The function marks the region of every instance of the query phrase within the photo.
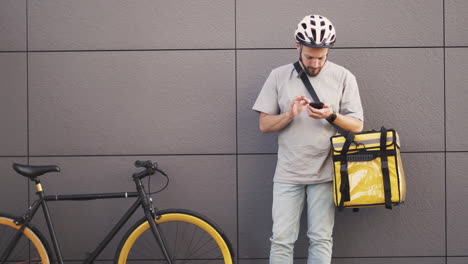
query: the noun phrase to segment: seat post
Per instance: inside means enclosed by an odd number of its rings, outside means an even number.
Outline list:
[[[32,180],[35,182],[36,188],[37,193],[43,193],[42,185],[41,184],[39,179],[35,178]]]

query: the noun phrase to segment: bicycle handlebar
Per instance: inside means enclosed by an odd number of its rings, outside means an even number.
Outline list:
[[[167,174],[158,168],[158,164],[155,162],[154,164],[151,160],[141,161],[143,160],[138,160],[136,161],[135,162],[135,167],[140,168],[145,168],[145,170],[133,174],[133,177],[141,179],[147,176],[154,175],[156,171],[161,173],[162,174],[167,177]]]
[[[139,168],[142,167],[149,168],[147,167],[152,167],[153,165],[152,161],[150,160],[144,161],[140,160],[136,160],[135,163],[135,167]]]

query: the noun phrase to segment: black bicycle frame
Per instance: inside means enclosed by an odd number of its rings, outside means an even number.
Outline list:
[[[153,234],[154,234],[156,241],[160,246],[167,260],[168,264],[172,264],[172,260],[168,252],[164,241],[157,226],[154,221],[156,213],[152,211],[152,206],[149,202],[140,179],[134,179],[137,186],[138,192],[101,193],[91,194],[57,195],[50,195],[44,196],[44,192],[38,192],[39,198],[32,204],[27,213],[22,219],[18,221],[21,226],[13,240],[4,253],[0,257],[0,263],[3,264],[10,254],[18,241],[24,229],[30,222],[38,210],[40,206],[42,206],[50,237],[52,241],[54,252],[58,263],[63,264],[63,257],[56,236],[52,221],[47,204],[47,202],[58,201],[80,201],[100,199],[130,198],[137,197],[136,201],[132,205],[113,228],[99,244],[95,250],[87,257],[83,263],[88,264],[93,263],[98,256],[121,229],[138,208],[141,205],[145,213],[145,216],[149,223]],[[36,183],[40,183],[38,180]]]

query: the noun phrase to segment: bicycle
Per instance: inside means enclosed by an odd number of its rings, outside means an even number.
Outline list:
[[[229,240],[220,228],[211,220],[195,212],[181,209],[172,209],[158,210],[154,205],[150,192],[145,190],[142,179],[148,177],[148,191],[150,186],[150,176],[158,172],[165,176],[167,180],[166,184],[160,191],[166,188],[169,183],[169,177],[159,168],[156,162],[136,160],[135,167],[145,169],[131,175],[136,186],[136,192],[103,193],[87,194],[55,195],[45,195],[39,176],[51,172],[60,172],[60,168],[54,165],[40,166],[23,165],[14,163],[13,167],[16,172],[35,182],[38,199],[32,203],[25,214],[20,217],[0,213],[0,263],[38,263],[47,264],[56,263],[63,264],[63,258],[49,211],[47,202],[72,200],[76,201],[117,198],[137,198],[133,204],[86,259],[84,263],[93,263],[99,255],[141,205],[145,217],[137,221],[124,235],[117,249],[114,260],[115,264],[134,263],[166,263],[170,264],[189,263],[221,263],[230,264],[234,263],[234,254]],[[30,223],[40,207],[42,208],[52,244],[52,249],[42,233]]]

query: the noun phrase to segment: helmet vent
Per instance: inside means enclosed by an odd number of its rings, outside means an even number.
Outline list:
[[[323,21],[321,21],[321,26],[325,26],[325,22]]]
[[[320,42],[322,42],[325,34],[325,29],[322,29],[321,31],[321,35]]]
[[[329,25],[329,30],[332,30],[333,26],[331,25]]]
[[[307,29],[307,27],[306,23],[302,23],[301,26],[302,24],[303,29]]]
[[[301,39],[301,40],[305,40],[305,38],[303,34],[301,33],[297,33],[297,37]]]
[[[310,23],[314,26],[316,26],[316,24],[314,20],[311,20]]]
[[[316,30],[314,29],[312,29],[312,35],[314,36],[312,36],[315,41],[316,39]]]

